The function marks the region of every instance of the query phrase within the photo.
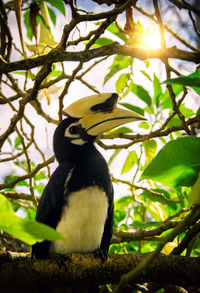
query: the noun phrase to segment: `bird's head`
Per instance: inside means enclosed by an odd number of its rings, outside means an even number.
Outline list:
[[[71,147],[79,148],[89,142],[93,142],[97,136],[101,135],[101,134],[119,126],[126,123],[141,120],[145,120],[144,117],[132,111],[125,110],[117,107],[117,103],[118,95],[115,93],[105,93],[103,94],[98,94],[83,98],[73,103],[65,109],[64,108],[63,114],[68,117],[62,121],[58,126],[55,132],[54,137],[54,150],[58,161],[60,161],[58,157],[61,153],[60,148],[64,149],[64,147],[70,143]]]

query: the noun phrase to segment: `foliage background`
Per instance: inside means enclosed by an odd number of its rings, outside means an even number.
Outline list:
[[[1,114],[0,158],[1,168],[1,201],[0,210],[1,250],[28,251],[33,243],[45,239],[58,239],[62,236],[39,225],[34,221],[37,204],[47,181],[56,166],[51,146],[53,130],[62,118],[62,109],[76,99],[95,93],[104,92],[118,92],[120,105],[145,116],[148,121],[126,125],[103,135],[97,140],[97,145],[106,157],[111,171],[115,192],[115,210],[114,235],[109,253],[131,253],[161,251],[167,254],[180,254],[188,256],[199,256],[200,248],[198,216],[187,226],[184,221],[193,204],[199,204],[200,190],[199,175],[200,167],[200,140],[199,136],[200,120],[199,96],[200,92],[200,70],[197,65],[200,59],[199,46],[199,22],[200,10],[194,1],[90,1],[79,1],[75,4],[71,1],[0,1],[1,31],[1,90],[0,94]],[[183,223],[182,231],[176,228]],[[169,236],[174,231],[174,237]]]

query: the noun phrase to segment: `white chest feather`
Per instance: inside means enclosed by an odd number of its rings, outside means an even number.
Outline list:
[[[76,192],[71,193],[68,199],[68,203],[62,212],[61,219],[57,226],[56,230],[66,237],[67,241],[56,241],[51,243],[50,249],[49,253],[54,253],[65,254],[75,252],[91,252],[100,247],[102,236],[104,229],[104,225],[106,220],[108,207],[108,203],[106,195],[104,191],[99,188],[95,186],[91,186]]]

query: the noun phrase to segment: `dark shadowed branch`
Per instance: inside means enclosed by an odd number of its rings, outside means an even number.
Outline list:
[[[25,255],[6,253],[7,254],[2,253],[0,256],[0,272],[1,276],[0,283],[0,287],[9,290],[15,283],[15,289],[18,290],[26,288],[28,290],[33,290],[39,287],[53,288],[57,287],[70,285],[79,282],[83,284],[88,282],[92,282],[98,284],[117,283],[121,275],[126,273],[140,264],[149,254],[141,254],[109,255],[107,261],[102,263],[102,260],[91,255],[85,255],[73,254],[65,259],[65,265],[59,260],[52,259],[44,260],[38,260],[26,259]],[[159,254],[157,258],[152,261],[150,269],[136,280],[138,283],[151,282],[159,282],[183,286],[200,286],[200,281],[199,277],[200,271],[200,259],[180,256],[167,256],[163,254]]]

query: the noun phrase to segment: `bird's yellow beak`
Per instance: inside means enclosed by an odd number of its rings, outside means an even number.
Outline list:
[[[136,113],[132,111],[125,110],[117,107],[117,103],[118,95],[114,93],[104,93],[102,94],[98,94],[83,98],[73,103],[64,110],[63,114],[74,118],[78,118],[81,126],[89,135],[93,136],[97,136],[101,134],[119,126],[126,123],[141,120],[147,120],[143,116]]]

